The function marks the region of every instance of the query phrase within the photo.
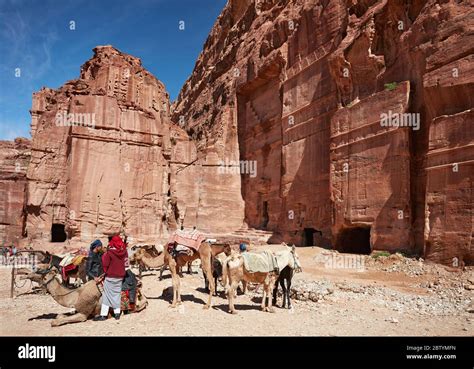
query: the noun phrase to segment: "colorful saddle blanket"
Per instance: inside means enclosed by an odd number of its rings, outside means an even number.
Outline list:
[[[86,255],[74,253],[67,253],[62,259],[59,264],[62,276],[64,280],[66,280],[68,276],[69,273],[75,271],[82,262],[85,257],[86,259]]]
[[[184,246],[192,249],[197,251],[202,243],[205,239],[205,236],[197,230],[190,231],[178,230],[173,233],[169,239],[168,244],[175,244]]]

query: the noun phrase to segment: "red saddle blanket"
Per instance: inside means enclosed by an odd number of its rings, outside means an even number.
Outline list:
[[[73,271],[77,268],[78,268],[78,266],[73,264],[71,264],[64,267],[61,267],[61,271],[63,280],[66,280],[68,278],[68,274]]]
[[[203,234],[196,230],[191,231],[177,230],[171,236],[167,244],[176,244],[185,246],[193,249],[197,251],[202,243],[205,239]]]

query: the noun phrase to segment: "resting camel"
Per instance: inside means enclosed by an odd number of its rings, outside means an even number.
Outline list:
[[[35,273],[31,273],[23,277],[39,283],[46,288],[55,301],[62,306],[70,308],[75,308],[75,314],[69,316],[64,314],[61,314],[51,322],[51,326],[55,327],[71,323],[82,322],[100,313],[102,298],[102,294],[94,279],[88,282],[78,288],[72,289],[66,287],[57,279],[58,272],[53,269],[47,269],[45,270],[39,270]],[[147,305],[147,301],[144,295],[137,289],[136,312],[143,310]]]
[[[173,300],[170,307],[174,308],[177,304],[181,304],[180,279],[178,274],[179,268],[197,259],[201,259],[201,267],[205,276],[209,282],[209,294],[208,301],[203,308],[208,310],[211,306],[212,295],[215,293],[215,286],[212,274],[212,257],[221,252],[225,252],[225,250],[230,250],[230,245],[226,244],[211,244],[208,242],[202,241],[197,251],[195,249],[192,255],[189,255],[185,253],[178,253],[173,257],[169,252],[168,246],[164,248],[164,258],[165,264],[169,267],[172,276]]]
[[[225,260],[223,267],[223,282],[226,287],[229,304],[229,312],[233,314],[237,314],[234,305],[234,300],[236,296],[236,291],[240,281],[263,284],[263,296],[261,305],[262,311],[274,312],[271,297],[275,282],[278,277],[278,273],[273,272],[258,272],[252,273],[245,269],[244,260],[242,254],[233,254]],[[295,246],[291,247],[287,246],[285,250],[276,252],[275,253],[279,271],[283,270],[288,266],[293,269],[299,269],[300,265]]]

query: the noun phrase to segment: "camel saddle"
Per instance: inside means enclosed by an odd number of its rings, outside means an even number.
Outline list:
[[[83,260],[86,256],[81,254],[77,255],[78,254],[67,254],[61,261],[59,265],[62,267],[65,267],[71,265],[77,266],[81,264]]]
[[[180,245],[191,249],[197,252],[201,244],[205,240],[205,236],[197,230],[188,231],[180,230],[176,230],[171,236],[168,241],[168,245]]]
[[[186,255],[191,256],[194,254],[195,250],[189,247],[182,245],[174,243],[168,243],[168,252],[175,258],[179,255]]]
[[[244,261],[244,266],[247,271],[251,273],[258,273],[256,272],[265,273],[272,272],[279,273],[279,270],[276,258],[274,254],[268,251],[265,251],[260,253],[246,252],[242,253],[241,255]]]
[[[87,256],[85,255],[79,250],[79,251],[69,253],[65,255],[59,263],[60,269],[63,279],[67,279],[67,275],[78,268],[78,267]]]

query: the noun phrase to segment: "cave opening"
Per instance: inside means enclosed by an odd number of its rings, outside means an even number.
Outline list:
[[[269,222],[268,204],[268,201],[264,201],[263,204],[263,212],[262,219],[263,217],[262,224],[263,229],[266,229]]]
[[[167,178],[168,187],[167,196],[170,197],[171,197],[171,173],[168,173]]]
[[[370,236],[371,226],[358,226],[356,227],[346,228],[340,231],[339,235],[337,239],[336,248],[339,252],[358,254],[365,254],[367,255],[371,253]]]
[[[63,224],[52,224],[51,231],[51,242],[62,242],[66,241],[67,237],[65,230],[65,225]]]
[[[314,233],[317,231],[313,228],[304,228],[303,233],[303,245],[306,246],[313,246],[314,242]]]
[[[321,246],[322,242],[322,231],[318,230],[314,228],[304,228],[303,233],[303,246]]]

